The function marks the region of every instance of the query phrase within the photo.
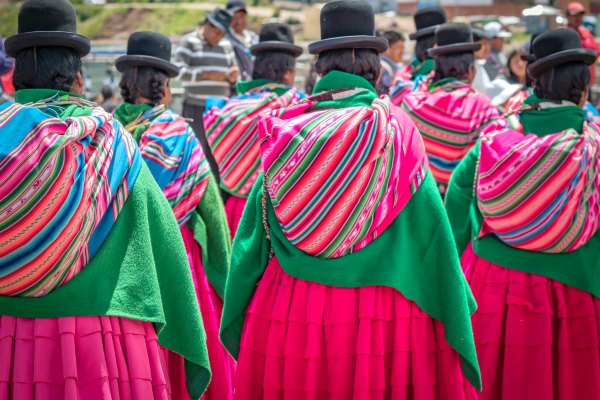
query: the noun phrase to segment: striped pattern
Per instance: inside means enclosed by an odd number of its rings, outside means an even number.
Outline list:
[[[381,234],[399,213],[420,185],[427,170],[427,163],[422,142],[417,131],[406,114],[391,104],[387,98],[374,100],[371,107],[354,107],[330,110],[309,111],[314,102],[306,101],[289,108],[274,111],[271,116],[263,115],[259,118],[259,133],[262,163],[265,173],[268,191],[278,220],[285,235],[296,247],[312,255],[330,258],[340,257],[361,249]]]
[[[99,108],[94,108],[92,116],[67,118],[64,122],[56,118],[52,118],[38,109],[14,104],[7,104],[0,108],[0,221],[0,295],[40,297],[62,285],[82,270],[102,244],[118,215],[139,172],[141,161],[134,141],[112,117]]]
[[[499,117],[498,111],[484,95],[476,92],[466,83],[459,81],[455,81],[428,91],[419,91],[408,94],[405,98],[402,107],[412,118],[423,138],[433,175],[437,182],[441,193],[445,193],[452,172],[480,136],[482,129],[492,120]]]
[[[552,253],[568,252],[580,248],[597,232],[600,222],[600,157],[598,153],[600,145],[600,126],[589,122],[580,136],[574,129],[540,137],[533,134],[526,135],[511,129],[498,130],[483,137],[481,143],[480,165],[478,169],[477,196],[479,208],[485,219],[481,234],[493,233],[510,246],[525,250]]]
[[[205,114],[204,121],[206,133],[214,157],[219,167],[222,188],[226,191],[239,197],[247,197],[260,172],[259,146],[257,139],[257,116],[263,113],[269,113],[273,110],[288,106],[298,101],[301,95],[295,88],[291,88],[280,97],[272,91],[277,88],[288,87],[280,84],[269,84],[256,88],[250,92],[230,100],[224,108],[220,109],[215,107]]]
[[[187,222],[198,205],[206,189],[210,175],[210,168],[200,145],[190,125],[182,118],[170,110],[166,110],[152,121],[141,137],[139,143],[140,152],[151,172],[170,204],[178,222],[182,227]]]

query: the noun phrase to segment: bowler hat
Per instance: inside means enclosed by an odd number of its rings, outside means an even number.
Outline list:
[[[481,42],[473,42],[473,37],[471,29],[468,25],[460,23],[446,23],[438,27],[435,33],[436,43],[436,47],[428,50],[428,54],[433,57],[451,54],[474,52],[481,48]]]
[[[20,8],[18,16],[18,34],[8,38],[5,42],[5,51],[9,56],[14,57],[23,49],[34,47],[45,47],[50,46],[72,48],[82,57],[90,53],[90,40],[86,37],[76,33],[76,13],[72,4],[66,0],[27,0]]]
[[[214,27],[220,30],[225,33],[228,32],[232,19],[232,13],[229,11],[221,8],[217,8],[206,15],[206,20],[210,22]]]
[[[561,64],[579,61],[591,66],[596,60],[597,56],[593,50],[585,49],[583,47],[578,33],[572,30],[563,28],[555,29],[541,34],[532,42],[532,52],[535,59],[528,67],[528,73],[534,79],[538,77],[543,72]]]
[[[310,54],[318,54],[324,51],[336,49],[353,48],[357,49],[362,48],[369,49],[373,49],[379,52],[384,52],[388,46],[387,39],[375,36],[375,21],[373,8],[369,3],[363,0],[342,0],[328,3],[322,8],[320,16],[321,40],[310,44],[308,47]]]
[[[155,32],[135,32],[128,39],[126,55],[118,57],[115,63],[117,69],[121,72],[129,67],[143,66],[152,67],[165,71],[171,77],[176,77],[179,73],[179,68],[170,62],[171,56],[171,43],[168,37]]]
[[[263,24],[259,33],[259,43],[250,47],[250,51],[253,56],[261,52],[268,51],[278,51],[291,53],[295,58],[301,55],[303,51],[302,47],[294,45],[294,40],[293,33],[289,25],[277,22]]]
[[[420,10],[414,15],[414,22],[417,30],[409,35],[410,40],[416,40],[425,37],[434,35],[435,31],[438,26],[447,22],[447,17],[444,9],[439,7],[435,7],[433,8],[428,8]]]

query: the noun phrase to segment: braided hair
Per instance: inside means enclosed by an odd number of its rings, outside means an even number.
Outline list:
[[[560,101],[564,100],[579,104],[584,93],[591,81],[591,76],[589,68],[582,62],[572,62],[559,65],[542,73],[538,78],[534,80],[534,94],[541,99]]]
[[[379,78],[381,71],[381,65],[379,55],[376,50],[368,49],[334,49],[336,50],[325,51],[320,54],[315,64],[315,70],[319,75],[323,76],[330,71],[335,70],[360,76],[366,79],[369,83],[375,87]]]
[[[164,84],[169,78],[165,72],[156,68],[144,66],[126,68],[123,72],[121,80],[119,85],[121,90],[121,94],[125,102],[134,104],[138,98],[142,97],[150,100],[151,104],[155,106],[161,103],[164,96]]]
[[[81,58],[75,50],[69,48],[56,46],[58,47],[34,47],[21,50],[17,55],[15,61],[15,68],[13,78],[13,84],[16,90],[29,89],[48,89],[59,90],[69,92],[78,72],[82,71],[82,63]]]
[[[465,79],[471,66],[474,65],[475,59],[473,52],[467,53],[451,54],[439,56],[436,61],[435,74],[433,80],[434,82],[446,78],[454,77],[460,79]]]
[[[431,58],[427,51],[435,46],[435,35],[430,35],[425,37],[417,39],[415,46],[415,56],[420,63],[426,60]]]

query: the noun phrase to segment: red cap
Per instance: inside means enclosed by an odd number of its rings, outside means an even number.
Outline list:
[[[569,16],[573,16],[584,13],[586,12],[585,8],[581,3],[577,2],[573,2],[568,5],[567,9],[567,13]]]

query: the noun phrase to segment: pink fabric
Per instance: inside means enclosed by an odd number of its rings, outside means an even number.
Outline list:
[[[480,395],[480,400],[525,400],[536,399],[555,400],[600,399],[600,300],[590,294],[545,277],[501,267],[478,257],[469,246],[460,259],[479,308],[472,318],[474,334],[483,380],[483,391]]]
[[[247,198],[243,198],[232,195],[225,201],[225,209],[227,220],[231,235],[232,239],[233,240],[237,231],[245,206],[247,202]]]
[[[380,286],[357,288],[338,288],[296,279],[285,273],[274,258],[268,266],[249,306],[242,334],[236,381],[236,399],[284,399],[288,400],[411,399],[476,399],[475,391],[462,375],[458,354],[446,343],[442,325],[430,317],[394,289]]]
[[[4,316],[0,316],[0,399],[29,400],[60,400],[130,400],[169,399],[169,384],[164,357],[158,344],[155,330],[152,324],[123,318],[102,316],[68,317],[49,319],[32,319]]]
[[[212,375],[212,379],[202,399],[207,400],[228,400],[233,399],[233,382],[235,371],[235,365],[234,361],[221,344],[218,336],[223,304],[217,293],[210,285],[202,267],[201,250],[190,229],[182,226],[181,230],[192,270],[192,274],[207,337],[207,344]],[[168,359],[170,376],[173,386],[173,399],[189,399],[185,386],[185,375],[182,356],[171,354]],[[175,382],[179,383],[179,388],[176,387]]]

